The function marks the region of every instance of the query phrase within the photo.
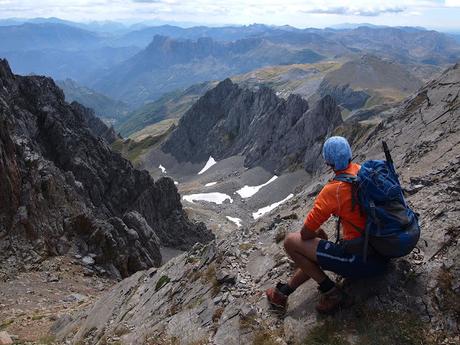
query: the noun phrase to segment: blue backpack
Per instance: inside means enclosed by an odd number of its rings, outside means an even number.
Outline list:
[[[382,256],[390,258],[402,257],[410,253],[416,245],[420,236],[420,229],[417,215],[407,206],[403,193],[387,144],[383,142],[384,151],[386,156],[386,160],[370,160],[363,163],[357,175],[341,174],[336,176],[334,180],[351,183],[352,187],[353,208],[357,204],[367,217],[365,229],[360,229],[352,224],[355,228],[363,234],[360,239],[364,259],[366,261],[369,247]]]

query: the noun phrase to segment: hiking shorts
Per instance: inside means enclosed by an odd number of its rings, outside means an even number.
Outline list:
[[[345,278],[364,278],[384,273],[387,267],[388,259],[381,258],[381,257],[368,255],[367,262],[363,262],[363,256],[358,254],[352,254],[346,253],[343,247],[339,244],[324,240],[320,240],[317,249],[317,260],[320,267],[326,271],[331,271]]]

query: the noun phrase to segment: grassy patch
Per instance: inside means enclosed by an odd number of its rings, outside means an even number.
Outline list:
[[[180,339],[177,337],[174,336],[166,338],[162,337],[159,337],[148,339],[144,342],[147,345],[181,345]],[[205,345],[208,343],[206,339],[199,339],[201,340],[197,340],[187,343],[190,345]]]
[[[0,331],[4,330],[15,321],[13,319],[9,319],[9,320],[2,321],[2,323],[0,325]]]
[[[325,344],[334,345],[349,345],[347,337],[353,335],[355,339],[352,344],[361,345],[433,345],[435,344],[428,333],[426,328],[420,320],[413,314],[374,310],[361,306],[357,306],[352,310],[342,319],[336,318],[327,320],[313,328],[303,343],[303,345],[321,345]]]
[[[318,325],[313,328],[304,342],[303,345],[349,345],[349,342],[344,339],[341,333],[341,325],[335,320],[327,320],[322,324]]]
[[[209,283],[212,285],[212,295],[213,297],[217,295],[220,291],[221,287],[220,283],[217,281],[216,276],[216,268],[214,264],[211,264],[205,272],[204,275],[204,279]]]
[[[255,329],[260,327],[258,327],[258,323],[256,319],[256,315],[250,315],[252,316],[242,317],[240,319],[239,325],[241,330]]]
[[[279,341],[276,339],[280,337],[279,332],[266,329],[261,329],[256,332],[255,335],[252,345],[279,345]]]
[[[214,264],[212,264],[208,266],[206,270],[200,271],[193,271],[193,270],[188,274],[188,278],[190,282],[194,282],[200,279],[205,283],[211,284],[212,286],[212,296],[214,297],[220,292],[221,284],[217,281],[216,274],[216,268]]]
[[[43,319],[45,316],[43,315],[34,315],[30,318],[34,321],[35,321]]]
[[[56,341],[55,337],[50,335],[46,335],[46,336],[41,337],[38,342],[40,344],[47,345],[51,345],[56,343]]]
[[[168,276],[164,275],[160,277],[160,278],[157,282],[155,288],[156,293],[159,290],[163,287],[170,282],[170,278]]]
[[[200,305],[204,302],[202,295],[201,297],[197,298],[193,300],[188,304],[187,304],[186,308],[188,309],[192,309],[199,306]]]
[[[243,251],[246,251],[252,248],[253,248],[253,244],[246,242],[239,244],[239,249]]]
[[[239,323],[240,330],[244,332],[241,333],[248,333],[252,330],[254,336],[253,340],[252,345],[275,345],[279,344],[278,338],[283,338],[283,328],[275,329],[271,329],[264,320],[259,320],[257,315],[250,315],[245,317],[241,316]]]
[[[129,139],[123,140],[119,139],[114,142],[111,146],[113,150],[121,154],[125,158],[129,160],[134,164],[138,161],[143,154],[156,145],[169,135],[169,134],[174,128],[174,123],[172,126],[165,130],[154,135],[148,134],[139,135],[138,138],[143,138],[138,140]],[[150,131],[153,133],[153,130]]]

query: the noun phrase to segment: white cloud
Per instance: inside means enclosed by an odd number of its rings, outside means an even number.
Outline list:
[[[159,20],[175,22],[194,22],[206,24],[250,24],[255,22],[280,25],[289,24],[296,26],[322,26],[345,21],[358,22],[367,17],[374,22],[382,24],[380,18],[390,18],[385,23],[392,25],[400,25],[395,19],[402,17],[417,17],[421,21],[429,17],[433,23],[444,23],[444,18],[433,19],[435,14],[427,13],[433,9],[443,9],[447,16],[451,15],[447,11],[457,11],[456,7],[460,7],[460,0],[340,0],[325,1],[321,0],[228,0],[224,1],[208,0],[0,0],[0,17],[48,17],[53,16],[76,21],[105,20],[111,20],[124,19],[133,21],[152,20]],[[414,15],[419,12],[423,15]]]
[[[460,7],[460,0],[446,0],[445,3],[446,6],[449,7]]]

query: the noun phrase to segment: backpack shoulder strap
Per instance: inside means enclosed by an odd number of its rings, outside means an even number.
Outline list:
[[[355,175],[349,174],[343,173],[345,174],[341,174],[334,176],[333,180],[342,182],[349,183],[352,185],[352,212],[358,203],[358,199],[357,192],[358,194],[357,187],[358,177]],[[360,207],[360,211],[363,215],[363,213]]]
[[[349,183],[353,183],[357,181],[357,175],[347,174],[343,173],[345,174],[340,174],[335,176],[333,179],[333,180],[338,181]]]

